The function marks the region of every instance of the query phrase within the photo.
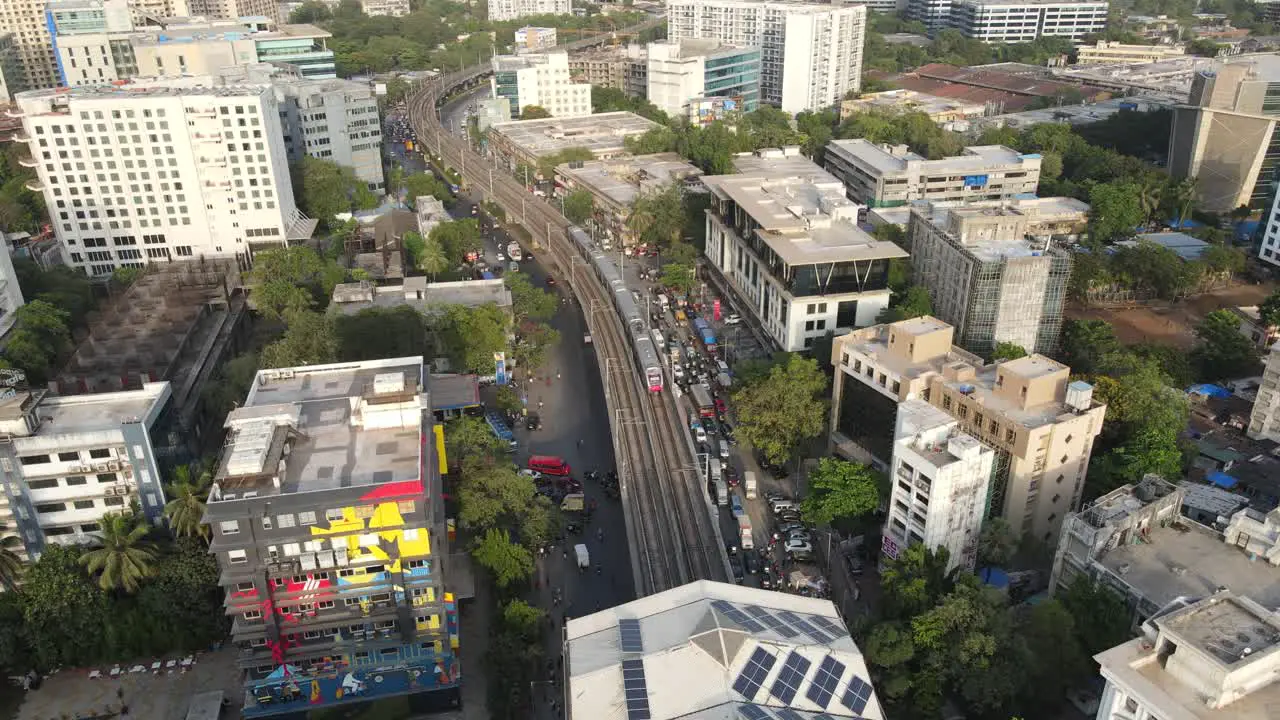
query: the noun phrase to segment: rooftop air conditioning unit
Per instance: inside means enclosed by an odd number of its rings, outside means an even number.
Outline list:
[[[109,470],[114,471],[119,471],[121,468],[121,463],[117,462],[111,462],[107,464]]]
[[[109,468],[108,463],[100,463],[93,466],[94,470],[100,472],[106,472]]]

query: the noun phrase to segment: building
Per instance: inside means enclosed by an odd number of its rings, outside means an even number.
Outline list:
[[[842,101],[840,110],[841,120],[847,119],[855,114],[878,111],[894,113],[917,112],[925,113],[931,120],[947,129],[959,131],[965,129],[963,122],[986,115],[990,107],[983,103],[977,103],[899,89],[880,92],[863,94],[855,98]]]
[[[669,40],[689,38],[713,39],[734,47],[759,47],[761,55],[761,101],[791,113],[824,109],[837,104],[848,92],[860,89],[862,59],[867,9],[860,5],[834,5],[794,2],[758,2],[754,0],[675,0],[667,5]]]
[[[711,206],[706,213],[707,240],[704,251],[709,265],[735,298],[735,306],[784,352],[808,349],[818,337],[872,324],[889,302],[888,273],[890,260],[908,256],[899,246],[878,240],[857,226],[859,206],[847,199],[841,182],[800,154],[798,147],[751,156],[737,156],[734,162],[739,174],[704,177],[703,182],[711,193]]]
[[[643,98],[647,92],[647,51],[644,45],[623,45],[616,47],[603,47],[575,53],[569,57],[570,76],[576,81],[596,86],[620,90],[629,96]]]
[[[932,298],[934,314],[956,327],[957,343],[968,350],[988,357],[998,343],[1012,343],[1031,353],[1046,353],[1056,351],[1072,262],[1070,252],[1049,241],[1029,237],[1030,218],[1013,205],[970,207],[958,205],[946,207],[914,205],[907,230],[914,282],[926,288]]]
[[[252,245],[273,246],[309,238],[317,223],[297,211],[291,184],[279,104],[270,85],[215,87],[210,78],[192,77],[79,88],[68,91],[27,91],[16,98],[24,128],[17,140],[29,144],[39,177],[27,186],[43,194],[66,263],[95,277],[108,275],[116,268],[195,257],[236,257],[248,260]],[[130,156],[166,170],[146,169]]]
[[[665,41],[650,43],[647,49],[647,99],[664,112],[673,116],[685,115],[690,101],[715,97],[731,101],[740,112],[751,112],[759,107],[760,87],[761,51],[757,48],[724,47],[715,39],[699,40],[686,38],[682,40]]]
[[[902,146],[878,145],[862,138],[830,141],[825,154],[826,169],[845,183],[850,199],[873,208],[907,204],[918,199],[941,200],[998,200],[1036,193],[1040,174],[1041,157],[1037,154],[1023,154],[1001,145],[964,147],[963,155],[931,161]]]
[[[494,125],[512,121],[511,104],[507,98],[483,98],[476,101],[475,116],[479,132],[484,132]]]
[[[981,528],[985,515],[995,452],[959,429],[958,422],[944,411],[918,399],[910,399],[898,405],[890,475],[893,486],[882,536],[882,552],[892,559],[910,545],[923,543],[931,549],[944,548],[949,552],[948,570],[958,567],[971,572],[975,569]]]
[[[927,200],[918,200],[904,206],[875,208],[867,213],[866,221],[872,225],[892,224],[906,230],[914,208],[920,208],[921,213],[930,214],[945,208],[960,207],[969,209],[984,208],[1012,208],[1026,218],[1026,233],[1028,237],[1044,240],[1050,240],[1057,244],[1068,245],[1077,242],[1087,229],[1089,208],[1088,204],[1074,198],[1064,197],[1020,197],[1009,200],[979,201],[968,202],[962,201],[935,202]],[[910,242],[908,236],[903,242]]]
[[[626,154],[624,143],[626,138],[639,136],[660,125],[633,113],[620,111],[569,118],[555,118],[497,123],[491,126],[489,140],[491,150],[510,170],[521,164],[537,170],[540,159],[553,156],[571,148],[581,148],[591,152],[596,159],[606,159]]]
[[[905,9],[905,2],[898,0],[850,0],[851,3],[865,6],[869,11],[873,11],[891,14],[896,14]]]
[[[12,329],[16,321],[16,311],[26,303],[13,265],[11,250],[6,243],[0,250],[0,338]]]
[[[448,213],[442,201],[431,196],[420,196],[415,198],[413,204],[416,212],[417,232],[425,238],[429,235],[434,228],[441,223],[450,221],[451,217]]]
[[[1280,442],[1280,343],[1273,343],[1265,358],[1265,366],[1250,417],[1247,434],[1250,438]]]
[[[1094,656],[1105,684],[1096,718],[1103,720],[1115,718],[1176,718],[1180,720],[1266,720],[1280,699],[1280,686],[1273,682],[1280,667],[1280,622],[1271,608],[1235,592],[1206,589],[1175,605],[1142,626],[1142,636]]]
[[[927,317],[861,329],[835,338],[831,357],[835,367],[830,438],[833,452],[847,458],[888,469],[892,455],[897,405],[911,399],[925,400],[959,421],[959,429],[996,451],[984,517],[1004,517],[1016,532],[1052,544],[1066,514],[1079,504],[1094,439],[1101,430],[1106,406],[1093,400],[1090,384],[1069,381],[1069,368],[1037,354],[992,365],[952,344],[953,327],[935,318]]]
[[[109,512],[126,512],[134,501],[150,525],[162,521],[165,499],[161,475],[150,434],[165,424],[160,420],[172,394],[169,382],[144,383],[142,389],[71,397],[55,397],[45,390],[11,389],[0,402],[0,480],[5,490],[0,512],[7,528],[16,531],[29,558],[37,558],[49,544],[86,544],[96,539],[102,516]]]
[[[52,88],[59,84],[56,55],[53,49],[50,27],[52,22],[47,13],[48,9],[57,9],[57,0],[8,0],[0,4],[0,35],[12,35],[21,69],[15,77],[7,78],[8,83],[17,85],[22,89]],[[103,15],[106,10],[102,1],[95,3],[82,3],[86,14]],[[136,3],[126,3],[127,13]]]
[[[456,699],[459,677],[456,606],[446,586],[448,553],[439,469],[444,466],[443,437],[430,412],[428,377],[421,357],[415,357],[259,371],[243,405],[226,416],[227,440],[208,499],[205,520],[212,529],[210,552],[216,556],[246,690],[245,718],[266,717],[415,693],[447,693]]]
[[[1196,178],[1197,206],[1208,211],[1227,213],[1243,205],[1256,209],[1273,207],[1272,180],[1280,163],[1280,138],[1273,132],[1280,107],[1280,56],[1257,56],[1241,62],[1224,64],[1212,69],[1198,70],[1193,79],[1189,102],[1174,108],[1168,157],[1168,169],[1173,179]],[[1280,248],[1280,235],[1268,227],[1262,240],[1260,256],[1266,262],[1277,263],[1276,251]]]
[[[369,281],[337,284],[333,292],[330,308],[345,315],[351,315],[372,307],[389,308],[407,305],[426,315],[435,314],[440,308],[450,305],[476,307],[491,304],[510,314],[512,306],[511,292],[501,278],[430,283],[425,276],[404,277],[400,284],[375,284]]]
[[[556,169],[556,194],[562,196],[580,189],[590,193],[594,202],[594,217],[592,223],[597,235],[620,242],[623,246],[634,244],[636,238],[626,222],[636,198],[648,193],[657,192],[673,184],[684,186],[695,183],[702,172],[675,153],[659,153],[559,165]]]
[[[858,718],[881,720],[886,717],[873,688],[865,660],[831,601],[702,580],[567,621],[564,630],[565,717],[569,720],[592,720],[621,717],[672,720],[679,718]]]
[[[1132,64],[1154,63],[1185,56],[1185,48],[1181,45],[1149,45],[1127,44],[1115,41],[1098,40],[1093,45],[1077,45],[1076,50],[1076,63],[1080,65]]]
[[[514,42],[517,51],[535,51],[553,48],[558,44],[557,35],[557,29],[553,27],[543,27],[525,26],[515,31]]]
[[[953,0],[906,0],[903,14],[906,19],[923,23],[931,36],[942,30],[951,26],[951,16]]]
[[[1149,112],[1171,108],[1172,103],[1166,100],[1143,97],[1121,97],[1097,102],[1057,106],[1050,108],[1012,112],[989,116],[972,122],[971,129],[979,130],[1004,127],[1020,130],[1036,124],[1052,122],[1074,126],[1082,126],[1102,121],[1124,112]]]
[[[1110,98],[1110,93],[1076,83],[1061,82],[1045,78],[1051,75],[1049,68],[1013,63],[1000,63],[982,66],[962,67],[940,63],[930,63],[895,78],[895,84],[906,89],[989,105],[994,113],[1017,112],[1032,106],[1056,105],[1065,96],[1077,97],[1081,95],[1086,103]]]
[[[1167,42],[1170,36],[1179,37],[1181,30],[1181,23],[1178,18],[1165,15],[1154,16],[1138,15],[1128,15],[1125,19],[1126,26],[1131,27],[1138,34],[1147,39],[1151,40]]]
[[[488,19],[493,22],[500,22],[518,19],[522,17],[552,15],[568,15],[572,14],[571,0],[492,0],[488,5]]]
[[[1110,6],[1108,0],[953,0],[950,10],[950,24],[967,37],[987,42],[1004,42],[1008,43],[1029,42],[1041,37],[1063,37],[1076,41],[1106,31]]]
[[[183,0],[186,4],[189,14],[194,17],[205,17],[213,19],[234,19],[246,17],[264,17],[279,22],[279,5],[278,0]]]
[[[372,17],[379,16],[401,17],[410,14],[410,0],[361,0],[361,9],[364,14]]]
[[[0,34],[0,103],[7,103],[15,93],[25,89],[19,47],[12,33]]]
[[[592,111],[589,84],[574,81],[570,76],[567,52],[562,51],[540,54],[496,56],[492,58],[493,75],[490,80],[492,97],[507,98],[513,118],[520,115],[525,107],[534,106],[542,107],[553,117],[569,118],[590,115]]]
[[[1253,342],[1260,352],[1266,352],[1280,337],[1280,325],[1268,324],[1261,319],[1259,306],[1239,306],[1226,308],[1240,319],[1239,330],[1242,336]]]
[[[1187,104],[1194,79],[1199,72],[1216,68],[1221,61],[1192,55],[1179,55],[1151,62],[1118,62],[1102,64],[1081,64],[1051,68],[1050,72],[1056,78],[1114,92],[1120,96],[1113,99],[1112,103],[1128,103],[1127,109],[1140,109],[1140,103],[1160,102],[1167,106]],[[1043,108],[1050,112],[1058,108]]]

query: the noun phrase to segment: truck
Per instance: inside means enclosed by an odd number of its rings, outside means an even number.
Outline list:
[[[512,432],[501,414],[496,411],[490,410],[485,413],[486,420],[493,434],[501,440],[505,441],[508,445],[509,451],[513,451],[517,448],[517,443]]]
[[[746,515],[738,516],[738,522],[740,533],[740,545],[743,550],[749,550],[754,549],[753,534],[750,518]]]
[[[698,409],[700,415],[705,418],[715,418],[715,408],[713,400],[707,386],[700,384],[692,385],[692,394],[693,400]]]
[[[578,567],[580,571],[586,571],[590,566],[590,560],[588,548],[585,544],[577,544],[574,548]]]
[[[699,338],[709,353],[714,353],[716,350],[716,345],[717,341],[713,330],[704,318],[699,317],[694,320],[695,329]]]
[[[664,294],[658,294],[656,300],[657,304],[664,312],[668,310],[670,303],[668,297]]]
[[[743,483],[747,499],[757,499],[758,487],[756,473],[749,470],[744,472],[744,479]]]
[[[728,373],[720,372],[717,377],[717,381],[723,389],[727,389],[732,385],[732,379]]]
[[[585,498],[583,493],[572,493],[565,496],[560,507],[561,511],[566,512],[582,512],[585,508]]]
[[[513,241],[507,246],[507,253],[511,260],[518,262],[523,259],[523,255],[522,250],[517,242]]]

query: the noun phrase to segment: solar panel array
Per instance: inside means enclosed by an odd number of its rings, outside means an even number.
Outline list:
[[[820,631],[807,621],[790,611],[779,611],[778,617],[792,626],[796,629],[808,635],[818,642],[824,644],[831,642],[832,638],[828,635]]]
[[[715,600],[711,604],[731,621],[750,632],[762,632],[767,629],[787,639],[794,639],[803,634],[820,644],[828,644],[837,638],[847,636],[848,632],[829,618],[815,615],[803,617],[791,611],[781,611],[773,612],[756,605],[747,605],[740,608],[724,600]]]
[[[624,689],[628,720],[650,720],[651,716],[649,704],[645,674],[642,660],[636,659],[622,660],[622,666]]]
[[[716,600],[711,603],[713,608],[719,611],[731,621],[738,625],[749,632],[763,632],[766,628],[755,620],[747,616],[743,611],[723,600]]]
[[[818,706],[825,707],[830,703],[836,688],[847,667],[832,656],[827,656],[822,661],[810,684],[806,697]]]
[[[620,636],[620,645],[623,652],[632,652],[639,653],[643,652],[643,643],[639,620],[635,619],[620,619],[618,625]]]
[[[805,720],[804,717],[794,710],[789,708],[776,708],[774,711],[779,720]]]
[[[767,708],[762,705],[739,705],[738,710],[739,716],[746,720],[805,720],[805,716],[790,708]],[[821,713],[809,716],[809,720],[836,720],[838,719],[826,713]],[[859,718],[851,718],[845,717],[838,720],[862,720]]]
[[[757,647],[734,683],[733,689],[741,695],[749,699],[754,697],[777,660],[775,656],[764,649]]]
[[[774,720],[768,712],[759,706],[753,705],[741,705],[738,709],[741,716],[747,720]]]
[[[851,680],[841,702],[855,713],[861,714],[867,705],[872,694],[872,688],[870,684],[855,675]]]
[[[792,651],[785,662],[783,667],[775,679],[770,694],[782,702],[788,704],[792,702],[803,682],[812,662],[796,651]]]

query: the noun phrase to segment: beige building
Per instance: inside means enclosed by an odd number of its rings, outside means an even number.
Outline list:
[[[1280,442],[1280,343],[1275,343],[1265,359],[1265,366],[1261,382],[1253,407],[1247,432],[1248,436],[1255,439],[1267,439]]]
[[[987,104],[933,95],[905,89],[896,89],[881,92],[867,93],[841,102],[840,114],[842,121],[855,114],[872,111],[905,112],[924,112],[934,122],[949,129],[961,130],[960,123],[971,119],[985,116],[989,109]]]
[[[613,240],[625,245],[633,245],[635,238],[625,223],[636,198],[648,193],[658,192],[673,184],[685,186],[696,182],[702,171],[686,162],[677,153],[659,153],[655,154],[559,165],[556,169],[556,193],[562,196],[579,189],[589,192],[593,198],[595,214],[593,220],[597,234],[608,248]]]
[[[959,430],[974,437],[995,451],[994,469],[984,511],[986,517],[1003,516],[1017,533],[1054,544],[1065,515],[1079,505],[1093,442],[1102,427],[1106,406],[1093,400],[1090,384],[1069,379],[1070,368],[1038,354],[992,365],[952,344],[953,327],[929,316],[861,329],[834,339],[832,356],[835,372],[830,428],[831,450],[842,456],[888,468],[898,404],[913,398],[926,401],[957,419]]]
[[[1111,41],[1099,40],[1094,45],[1077,45],[1077,64],[1082,65],[1125,63],[1151,63],[1185,56],[1185,50],[1182,45],[1148,45],[1128,44]]]
[[[574,80],[595,86],[618,89],[633,97],[646,97],[648,77],[647,53],[644,45],[628,45],[623,47],[598,49],[571,55],[569,59],[569,72]]]
[[[214,19],[235,19],[243,17],[266,17],[277,22],[281,21],[278,0],[185,0],[191,16],[199,16]]]

